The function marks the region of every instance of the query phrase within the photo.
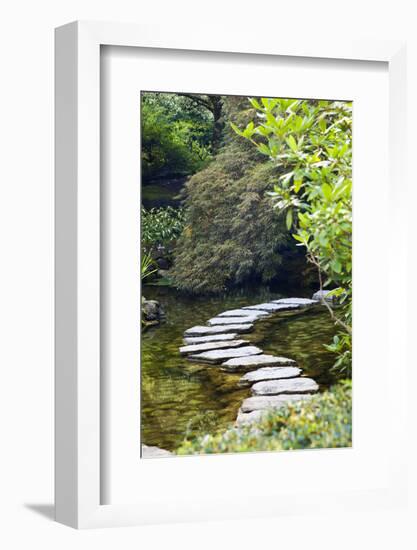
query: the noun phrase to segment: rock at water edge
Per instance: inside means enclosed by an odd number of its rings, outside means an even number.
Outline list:
[[[303,378],[298,378],[258,382],[251,387],[253,395],[275,395],[289,393],[310,393],[318,391],[318,385],[312,378]]]
[[[328,296],[328,294],[332,291],[328,290],[320,290],[313,294],[312,299],[317,302],[322,302],[320,301],[324,300],[328,302],[335,302],[336,300],[336,296]]]
[[[153,458],[162,458],[175,456],[170,452],[164,449],[162,449],[156,446],[149,446],[142,444],[142,458],[146,459]]]

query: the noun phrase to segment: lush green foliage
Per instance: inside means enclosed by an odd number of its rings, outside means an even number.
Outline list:
[[[351,219],[352,215],[351,172],[352,150],[351,125],[351,104],[346,102],[278,99],[250,99],[252,106],[257,110],[258,120],[256,125],[252,120],[242,132],[236,125],[232,125],[236,132],[253,143],[261,154],[266,155],[281,172],[270,194],[277,210],[286,212],[287,227],[293,231],[293,236],[300,245],[306,248],[308,260],[317,267],[320,281],[320,287],[331,286],[344,305],[342,314],[336,316],[331,307],[327,305],[332,316],[342,331],[328,348],[340,355],[335,365],[350,375],[351,363],[351,319],[352,233]]]
[[[190,441],[185,441],[177,451],[181,455],[232,452],[269,451],[320,448],[351,447],[352,441],[352,394],[350,381],[346,381],[335,386],[328,391],[314,396],[309,400],[290,403],[279,409],[268,411],[258,422],[239,428],[232,428],[223,433],[212,435],[206,435]]]
[[[187,175],[193,173],[204,166],[211,155],[211,142],[213,131],[213,116],[209,109],[190,98],[176,94],[144,92],[142,96],[141,112],[142,116],[142,174],[144,181],[160,177]]]
[[[162,208],[154,208],[147,210],[142,207],[141,213],[142,245],[147,249],[159,246],[168,246],[180,236],[184,228],[185,220],[185,214],[183,209],[170,207]]]
[[[249,280],[265,283],[276,277],[288,278],[291,266],[298,265],[293,271],[294,279],[301,275],[305,266],[285,226],[285,218],[275,215],[266,192],[271,189],[280,172],[247,143],[236,139],[234,132],[230,131],[225,136],[225,145],[205,169],[194,175],[185,186],[185,205],[187,216],[187,226],[177,243],[174,266],[171,275],[178,288],[196,293],[219,292],[232,285],[242,284]],[[245,123],[254,115],[254,109],[248,109],[246,99],[224,98],[225,119]]]

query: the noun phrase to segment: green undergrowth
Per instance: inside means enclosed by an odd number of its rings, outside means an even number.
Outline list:
[[[290,403],[279,409],[268,412],[258,422],[238,428],[231,428],[224,432],[213,435],[208,434],[192,440],[186,440],[176,452],[180,455],[266,451],[351,447],[352,443],[352,390],[351,381],[343,381],[323,393],[315,395],[311,399],[298,402]]]

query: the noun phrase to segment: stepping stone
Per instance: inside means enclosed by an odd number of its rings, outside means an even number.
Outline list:
[[[304,298],[283,298],[285,299],[273,300],[273,303],[287,305],[292,305],[292,304],[300,306],[316,305],[317,304],[317,300]]]
[[[195,353],[212,350],[219,349],[230,348],[234,348],[249,344],[244,340],[231,340],[233,341],[219,342],[207,342],[199,344],[195,344],[184,346],[179,348],[180,355],[186,355],[191,353]]]
[[[239,381],[239,386],[248,386],[257,382],[271,380],[275,380],[293,378],[300,376],[302,369],[295,367],[265,367],[248,373],[243,376]]]
[[[260,317],[265,317],[269,315],[270,314],[266,311],[256,310],[251,310],[249,313],[247,310],[243,309],[236,309],[232,310],[226,311],[217,315],[217,317],[245,317],[249,316]]]
[[[268,395],[308,393],[316,392],[318,389],[318,384],[313,379],[301,377],[297,378],[257,382],[251,388],[253,395]]]
[[[252,306],[245,306],[243,309],[250,311],[253,310],[260,310],[265,311],[271,313],[276,313],[274,312],[296,309],[300,307],[300,305],[294,304],[279,304],[271,302],[272,303],[267,303],[259,304]]]
[[[149,458],[157,458],[170,457],[174,456],[172,453],[164,449],[162,449],[156,446],[148,446],[143,444],[142,447],[142,458],[148,459]]]
[[[294,402],[302,400],[307,400],[313,397],[309,394],[280,394],[282,395],[270,396],[256,396],[250,397],[244,400],[241,406],[240,412],[245,413],[249,413],[253,411],[259,411],[267,409],[279,408],[290,402]]]
[[[217,342],[230,341],[235,339],[239,335],[236,333],[231,333],[227,334],[217,334],[210,336],[191,337],[185,338],[183,340],[185,344],[198,344],[208,342]]]
[[[255,346],[247,346],[234,349],[215,350],[189,355],[188,359],[192,361],[215,364],[216,363],[220,363],[225,360],[231,358],[241,357],[245,357],[262,353],[261,349]]]
[[[312,299],[313,300],[317,302],[322,302],[322,300],[329,302],[333,302],[337,301],[337,297],[333,295],[329,296],[327,295],[332,291],[328,290],[320,290],[313,294]]]
[[[228,325],[232,324],[247,323],[252,323],[256,321],[258,317],[250,315],[245,316],[244,318],[240,317],[216,317],[208,320],[207,323],[210,326]]]
[[[221,367],[229,371],[235,371],[241,369],[247,368],[251,369],[256,368],[260,366],[289,366],[296,365],[295,361],[289,358],[270,355],[264,354],[253,356],[248,357],[234,358],[228,360],[222,363]]]
[[[202,336],[220,334],[229,333],[227,332],[245,333],[250,332],[253,328],[253,323],[247,323],[245,324],[235,324],[223,326],[215,326],[211,327],[205,326],[195,326],[185,331],[184,335],[185,337],[192,336]]]
[[[253,411],[248,413],[244,413],[241,411],[238,412],[238,415],[235,424],[238,427],[244,426],[260,420],[267,414],[267,411],[263,410],[255,410]]]

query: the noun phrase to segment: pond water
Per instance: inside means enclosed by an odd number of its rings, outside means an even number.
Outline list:
[[[183,343],[183,332],[194,325],[204,325],[208,319],[226,310],[280,298],[285,296],[262,289],[255,291],[246,290],[215,297],[192,297],[184,295],[169,287],[145,286],[143,292],[147,299],[157,299],[166,312],[166,319],[160,326],[151,328],[142,334],[141,355],[141,415],[142,443],[174,451],[186,437],[215,432],[228,427],[234,422],[241,402],[250,395],[250,390],[239,388],[237,382],[242,375],[223,372],[218,367],[192,363],[179,355],[178,349]],[[305,375],[313,377],[320,385],[320,390],[326,389],[338,379],[330,369],[334,361],[334,355],[326,350],[322,344],[330,342],[336,331],[327,311],[320,305],[310,309],[294,312],[279,313],[257,321],[252,333],[243,335],[244,338],[262,348],[264,352],[288,357],[296,360]]]

